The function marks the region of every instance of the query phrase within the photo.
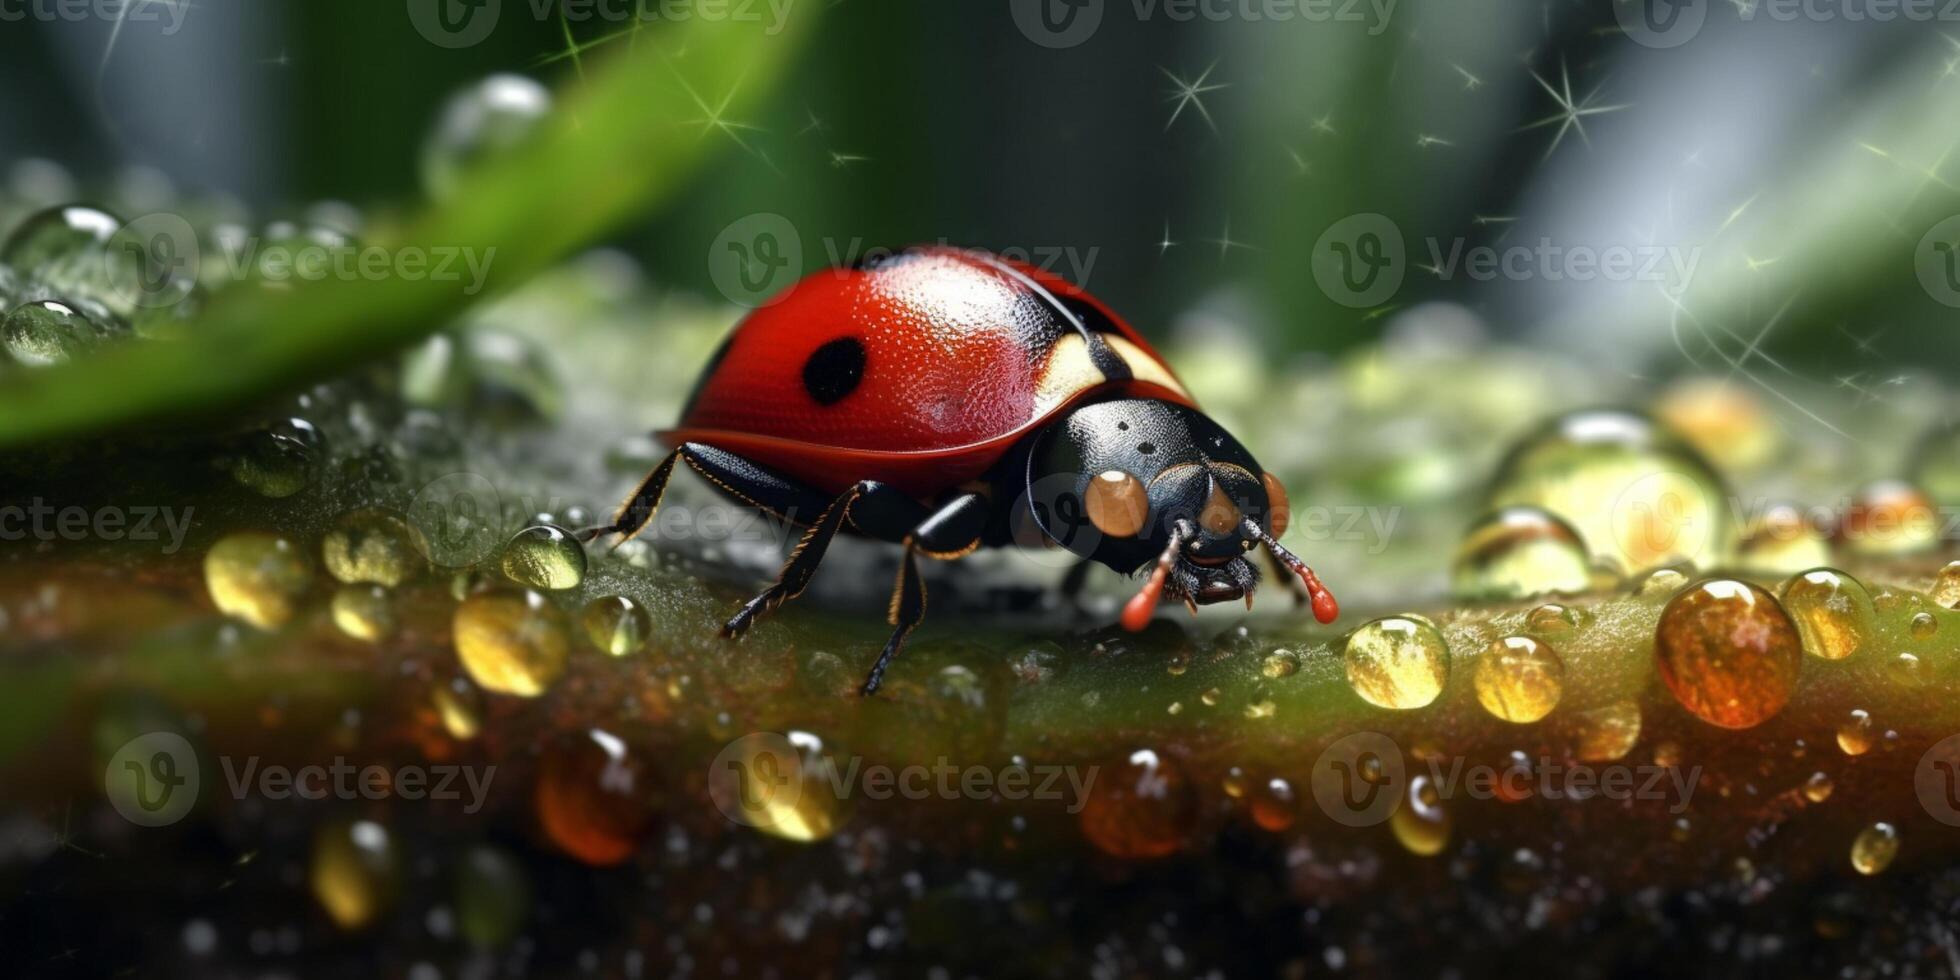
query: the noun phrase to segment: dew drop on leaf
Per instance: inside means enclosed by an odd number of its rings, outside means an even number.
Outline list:
[[[511,581],[535,588],[557,591],[576,588],[583,580],[588,565],[584,549],[568,530],[551,524],[536,524],[520,530],[506,544],[501,560],[501,570]]]
[[[1443,688],[1449,672],[1449,647],[1436,625],[1419,616],[1405,615],[1378,619],[1357,629],[1347,640],[1343,657],[1348,681],[1355,692],[1370,703],[1383,708],[1403,710],[1423,707],[1434,701]]]
[[[1495,641],[1477,660],[1473,670],[1474,687],[1480,703],[1492,716],[1504,721],[1523,724],[1541,720],[1555,708],[1562,694],[1565,669],[1563,662],[1549,645],[1524,636],[1512,636]]]
[[[1850,852],[1850,860],[1854,869],[1865,875],[1876,875],[1887,869],[1897,856],[1900,845],[1899,836],[1895,828],[1888,822],[1876,822],[1862,829],[1853,841]]]
[[[1460,543],[1453,567],[1452,586],[1455,595],[1468,599],[1519,599],[1551,593],[1579,593],[1589,588],[1592,573],[1585,545],[1569,524],[1539,507],[1515,506],[1500,509],[1475,524]]]
[[[1664,608],[1656,631],[1655,650],[1661,679],[1680,704],[1702,720],[1720,727],[1738,729],[1754,727],[1781,711],[1794,690],[1803,655],[1797,628],[1773,597],[1759,587],[1736,580],[1714,578],[1682,591]]]
[[[562,735],[546,746],[538,761],[533,801],[540,828],[559,850],[591,866],[617,865],[631,856],[651,822],[648,776],[643,761],[621,737],[599,728]]]
[[[264,630],[274,630],[291,620],[313,580],[313,570],[303,551],[289,539],[268,532],[244,531],[232,533],[216,543],[207,554],[203,563],[207,589],[219,612]]]
[[[1796,625],[1804,652],[1826,660],[1841,660],[1857,653],[1876,633],[1876,620],[1872,601],[1865,587],[1849,574],[1828,568],[1816,568],[1792,578],[1783,587],[1783,606]]]
[[[535,697],[547,690],[563,672],[570,646],[565,615],[537,592],[496,591],[473,594],[461,603],[453,617],[452,632],[459,659],[476,683],[493,692]]]
[[[370,819],[332,823],[321,828],[314,838],[308,876],[309,887],[317,901],[338,927],[352,932],[368,925],[394,901],[400,882],[400,857],[390,832],[381,824]]]

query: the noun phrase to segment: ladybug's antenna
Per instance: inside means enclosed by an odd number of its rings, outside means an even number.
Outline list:
[[[1187,522],[1179,521],[1173,528],[1168,545],[1142,588],[1125,606],[1120,620],[1125,629],[1134,632],[1143,630],[1149,623],[1159,602],[1164,586],[1186,540],[1196,532]]]
[[[1322,624],[1332,623],[1338,616],[1339,608],[1337,600],[1305,563],[1282,545],[1254,520],[1249,517],[1243,520],[1242,527],[1262,543],[1283,566],[1298,576],[1307,590],[1315,617]]]

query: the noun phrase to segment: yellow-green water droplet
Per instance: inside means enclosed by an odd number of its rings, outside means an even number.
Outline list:
[[[1864,875],[1876,875],[1886,870],[1896,858],[1900,847],[1899,835],[1893,826],[1886,822],[1877,822],[1861,830],[1852,843],[1850,854],[1850,861],[1855,870]]]
[[[568,531],[555,525],[541,524],[525,528],[512,537],[505,547],[501,562],[503,574],[514,582],[542,589],[561,590],[576,588],[583,580],[587,565],[584,549]]]
[[[1569,524],[1539,507],[1515,506],[1501,509],[1484,518],[1467,533],[1458,550],[1453,571],[1453,590],[1458,597],[1473,599],[1516,599],[1551,593],[1578,593],[1589,589],[1591,577],[1590,559],[1583,542]]]
[[[518,593],[499,591],[474,594],[459,604],[452,623],[454,642],[460,661],[477,684],[490,691],[532,697],[543,694],[564,672],[570,645],[566,617],[545,597],[533,591]]]
[[[1256,696],[1246,706],[1243,713],[1245,718],[1249,720],[1260,720],[1269,719],[1275,716],[1277,712],[1277,705],[1270,697]]]
[[[1793,693],[1802,661],[1802,644],[1795,626],[1774,597],[1757,586],[1736,580],[1713,578],[1681,592],[1663,610],[1654,640],[1660,677],[1679,703],[1704,721],[1727,729],[1752,728],[1780,712]]]
[[[1936,506],[1921,489],[1904,481],[1888,480],[1867,485],[1857,493],[1843,515],[1840,525],[1840,534],[1846,546],[1854,553],[1865,556],[1884,557],[1916,554],[1932,549],[1940,539],[1940,522]]]
[[[1527,624],[1530,629],[1543,635],[1557,635],[1566,633],[1577,627],[1581,620],[1580,613],[1575,608],[1555,603],[1548,603],[1537,607],[1527,614]]]
[[[399,624],[390,593],[384,587],[373,585],[346,585],[336,590],[330,605],[331,616],[336,626],[349,637],[372,643],[386,639],[394,634]]]
[[[1480,703],[1493,716],[1511,723],[1530,723],[1542,719],[1557,705],[1563,690],[1564,664],[1549,645],[1524,636],[1511,636],[1496,641],[1478,658],[1473,671],[1474,686]]]
[[[1840,722],[1836,732],[1836,738],[1839,746],[1844,753],[1851,756],[1863,755],[1873,747],[1875,740],[1871,718],[1868,712],[1862,709],[1854,709]]]
[[[1244,798],[1247,788],[1247,776],[1240,767],[1234,766],[1229,768],[1222,780],[1222,787],[1227,796],[1235,799]]]
[[[1269,654],[1262,662],[1262,675],[1269,679],[1279,679],[1291,676],[1299,669],[1299,656],[1290,650],[1281,649]]]
[[[390,832],[377,821],[359,820],[350,823],[334,822],[320,829],[314,840],[308,881],[313,895],[336,925],[345,930],[358,930],[372,923],[394,901],[400,882],[399,855]]]
[[[1892,679],[1902,686],[1915,687],[1923,685],[1927,681],[1926,670],[1922,661],[1917,655],[1909,652],[1902,652],[1891,661],[1889,668]]]
[[[474,846],[464,854],[457,870],[453,901],[455,906],[457,932],[470,944],[480,949],[498,949],[508,944],[519,932],[530,911],[531,901],[530,887],[521,864],[506,852],[490,846]]]
[[[236,482],[266,497],[278,499],[290,496],[307,487],[317,478],[325,459],[325,440],[313,424],[303,418],[289,418],[244,436],[233,449],[218,462]]]
[[[410,579],[422,566],[426,547],[417,543],[418,532],[400,515],[384,508],[365,508],[342,515],[324,538],[322,544],[323,564],[334,578],[345,583],[369,583],[393,588]]]
[[[1593,557],[1613,559],[1624,570],[1635,573],[1686,559],[1703,568],[1721,564],[1735,552],[1738,534],[1730,515],[1724,483],[1703,458],[1682,439],[1643,416],[1627,411],[1589,410],[1562,416],[1519,444],[1501,464],[1488,496],[1488,506],[1533,505],[1556,514],[1577,530]]]
[[[1806,781],[1803,787],[1803,793],[1806,799],[1813,803],[1823,803],[1831,796],[1835,785],[1828,775],[1820,771],[1812,774]]]
[[[729,762],[710,774],[710,794],[724,813],[770,836],[805,843],[829,839],[850,820],[856,807],[848,795],[837,793],[838,752],[820,737],[807,731],[792,730],[781,736],[767,734],[744,736],[722,753]]]
[[[1945,565],[1937,575],[1929,594],[1933,601],[1948,609],[1960,608],[1960,560]]]
[[[481,730],[482,699],[477,689],[466,680],[457,677],[448,683],[435,686],[431,693],[431,701],[444,728],[452,738],[465,741],[475,738]]]
[[[1783,586],[1783,605],[1798,629],[1804,651],[1825,660],[1841,660],[1859,651],[1876,634],[1876,619],[1872,600],[1863,585],[1847,573],[1827,568],[1816,568],[1792,578]]]
[[[1909,632],[1916,639],[1928,639],[1934,637],[1938,631],[1938,621],[1931,613],[1925,612],[1914,613],[1909,622]]]
[[[441,201],[454,195],[466,177],[488,160],[504,154],[523,142],[549,113],[552,101],[549,90],[529,77],[498,72],[450,96],[423,146],[420,165],[424,188],[431,197]]]
[[[1214,687],[1206,690],[1200,695],[1200,699],[1203,704],[1208,707],[1216,706],[1219,702],[1221,695],[1220,689]]]
[[[290,540],[268,532],[246,531],[232,533],[216,543],[206,555],[204,566],[207,590],[220,612],[267,631],[283,625],[293,617],[312,582],[313,572],[304,552]]]
[[[1416,774],[1410,778],[1403,803],[1393,811],[1389,822],[1394,837],[1407,851],[1418,856],[1435,856],[1447,846],[1452,830],[1452,821],[1447,810],[1443,807],[1440,794],[1427,774]]]
[[[1575,713],[1566,720],[1565,727],[1573,741],[1572,754],[1577,760],[1588,762],[1602,762],[1615,761],[1626,756],[1637,743],[1642,730],[1642,716],[1638,704],[1631,700],[1621,700],[1596,708]]]
[[[1371,704],[1390,709],[1416,709],[1432,703],[1442,690],[1449,671],[1449,651],[1445,639],[1434,624],[1419,616],[1407,615],[1378,619],[1361,627],[1348,637],[1343,657],[1348,681],[1356,693]]]
[[[1689,583],[1688,576],[1680,570],[1671,568],[1662,568],[1654,571],[1643,578],[1636,590],[1637,595],[1649,598],[1669,598]]]
[[[581,619],[588,637],[597,648],[615,657],[624,657],[639,651],[645,645],[650,628],[650,619],[645,609],[626,596],[610,596],[594,600],[585,607]]]
[[[103,332],[75,305],[61,300],[39,300],[24,303],[14,308],[0,319],[0,339],[15,362],[30,367],[46,367],[66,362],[86,353],[105,340]]]
[[[1761,573],[1787,576],[1828,564],[1832,558],[1828,536],[1795,505],[1775,503],[1749,522],[1744,532],[1738,560],[1744,568]]]

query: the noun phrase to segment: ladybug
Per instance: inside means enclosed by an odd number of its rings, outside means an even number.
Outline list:
[[[584,541],[614,533],[624,542],[649,524],[679,460],[731,498],[807,529],[774,583],[745,604],[723,627],[723,637],[740,638],[758,617],[806,590],[832,539],[841,531],[904,546],[888,618],[894,629],[861,688],[870,695],[926,608],[917,558],[955,559],[981,548],[1033,543],[1064,548],[1081,559],[1063,584],[1072,593],[1092,560],[1122,573],[1149,572],[1120,617],[1126,629],[1142,630],[1166,593],[1190,607],[1252,596],[1260,576],[1249,555],[1261,547],[1321,623],[1332,622],[1339,606],[1309,567],[1279,543],[1289,512],[1284,488],[1237,440],[1199,410],[1172,370],[1141,335],[1092,296],[1057,275],[990,254],[941,246],[907,250],[803,279],[738,323],[699,379],[674,428],[655,434],[671,451],[627,499],[610,524],[583,531]]]

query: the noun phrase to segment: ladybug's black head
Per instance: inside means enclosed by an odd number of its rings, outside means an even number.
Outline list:
[[[1125,399],[1091,403],[1072,410],[1050,425],[1031,450],[1027,490],[1033,518],[1047,537],[1076,553],[1127,574],[1151,567],[1151,577],[1125,614],[1125,624],[1140,629],[1164,590],[1192,606],[1251,597],[1260,575],[1248,555],[1262,544],[1319,592],[1318,580],[1276,541],[1286,528],[1287,500],[1281,484],[1233,437],[1204,414],[1182,405],[1152,399]],[[1332,598],[1315,602],[1316,614],[1331,620]]]

